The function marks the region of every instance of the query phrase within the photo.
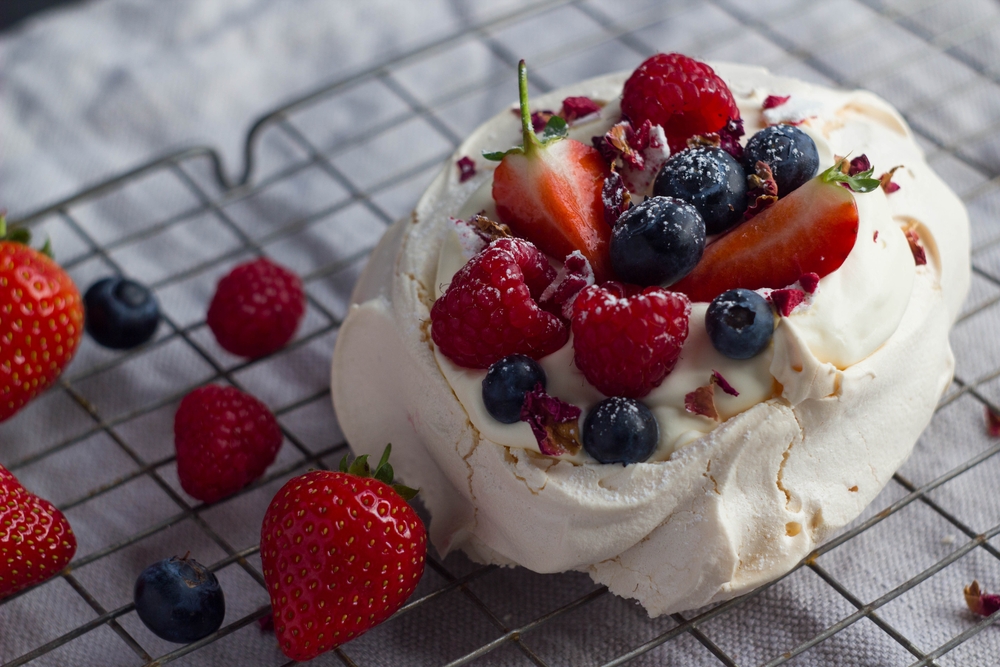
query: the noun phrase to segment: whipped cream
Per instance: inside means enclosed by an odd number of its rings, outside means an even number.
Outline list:
[[[429,335],[429,308],[446,283],[467,259],[448,219],[492,208],[488,195],[492,170],[479,158],[476,177],[460,184],[451,162],[428,189],[411,218],[395,224],[374,253],[356,289],[352,309],[339,334],[333,364],[333,397],[340,425],[358,453],[376,454],[391,440],[403,480],[421,488],[421,497],[432,513],[431,540],[442,554],[459,547],[481,562],[523,565],[540,572],[582,569],[617,594],[637,598],[652,615],[688,609],[743,593],[784,573],[826,537],[858,515],[906,458],[951,378],[954,363],[946,336],[969,285],[968,221],[961,203],[927,166],[905,123],[887,103],[867,92],[839,92],[772,75],[758,68],[721,64],[715,70],[731,86],[750,135],[765,123],[761,105],[767,94],[788,95],[813,114],[800,127],[816,140],[823,169],[838,154],[867,154],[878,172],[902,164],[894,179],[902,189],[888,197],[881,190],[856,196],[861,222],[856,246],[840,270],[823,278],[810,301],[779,322],[770,350],[744,362],[718,356],[704,333],[704,304],[693,304],[689,336],[675,371],[643,401],[653,409],[664,433],[653,461],[626,466],[597,464],[583,453],[569,460],[541,456],[526,424],[499,425],[482,408],[479,383],[484,373],[456,367],[436,351]],[[550,393],[587,409],[603,397],[573,367],[571,343],[543,360]],[[683,411],[683,395],[706,382],[715,369],[741,392],[738,398],[715,392],[722,424]],[[454,158],[517,144],[520,130],[506,110],[477,130],[460,148]],[[539,106],[555,106],[569,94],[614,101],[628,73],[585,81],[534,101]],[[583,142],[618,119],[617,103],[610,102],[595,121],[572,128]],[[915,268],[902,227],[917,229],[928,252],[929,264]]]

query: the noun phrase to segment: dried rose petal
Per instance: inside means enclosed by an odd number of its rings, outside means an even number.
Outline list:
[[[539,382],[533,390],[527,393],[521,409],[520,420],[528,423],[535,437],[542,454],[549,456],[559,456],[565,454],[576,454],[581,446],[579,436],[578,420],[581,413],[579,408],[547,394]]]
[[[508,238],[513,236],[509,227],[505,224],[494,221],[480,213],[471,217],[467,224],[471,225],[484,240],[488,243],[500,238]]]
[[[547,311],[563,317],[568,320],[572,319],[573,311],[573,304],[577,295],[586,287],[595,283],[595,275],[590,263],[580,251],[575,251],[567,256],[562,267],[558,272],[556,277],[541,294],[538,301],[539,305]]]
[[[816,272],[810,272],[802,275],[799,279],[799,283],[807,294],[813,294],[818,286],[820,277]]]
[[[772,95],[768,95],[762,103],[762,109],[771,109],[783,105],[790,99],[790,95],[782,96]]]
[[[719,147],[729,153],[738,161],[742,161],[744,149],[739,140],[745,134],[744,127],[744,121],[741,119],[734,119],[730,118],[725,127],[720,130],[718,134],[720,140]]]
[[[980,589],[978,582],[974,580],[971,585],[964,587],[964,595],[967,606],[974,613],[985,617],[990,616],[1000,610],[1000,595],[986,593]]]
[[[642,153],[649,145],[652,125],[647,119],[636,131],[628,121],[622,121],[614,125],[603,137],[603,141],[613,149],[612,153],[613,157],[609,162],[613,162],[616,158],[621,157],[624,163],[641,170],[644,166],[644,157]],[[605,150],[602,150],[602,155],[607,155]]]
[[[985,415],[988,434],[992,437],[1000,437],[1000,415],[987,406],[985,409]]]
[[[744,220],[748,220],[775,203],[778,199],[778,187],[772,171],[769,165],[762,161],[758,161],[755,166],[755,173],[747,177],[748,188],[747,197],[750,202],[744,214]]]
[[[774,290],[769,294],[769,298],[777,309],[780,315],[787,317],[791,314],[795,307],[799,305],[805,298],[805,292],[797,289],[781,289]]]
[[[563,117],[567,122],[571,124],[575,121],[593,114],[600,112],[602,105],[588,97],[584,96],[574,96],[565,98],[562,104],[562,108],[559,115]]]
[[[867,171],[872,168],[869,160],[865,154],[863,154],[851,160],[850,160],[847,172],[848,175],[853,176],[865,171]]]
[[[713,369],[712,374],[712,381],[718,385],[725,393],[735,397],[735,396],[739,396],[739,392],[717,371]]]
[[[545,127],[548,122],[555,114],[555,113],[549,110],[539,110],[531,113],[531,118],[532,126],[535,132],[541,132]]]
[[[464,182],[475,176],[476,172],[475,162],[470,157],[466,156],[459,159],[456,163],[459,173],[459,181]]]
[[[605,180],[602,190],[602,201],[604,208],[604,220],[612,229],[619,218],[631,206],[631,196],[623,181],[622,177],[616,170],[612,169],[609,175]]]
[[[900,188],[899,184],[892,181],[895,172],[903,166],[898,164],[889,171],[882,174],[879,178],[882,187],[886,194],[890,194],[899,190]]]
[[[873,236],[873,242],[877,242],[879,234],[879,230],[875,230]]]
[[[714,383],[708,385],[699,387],[694,391],[685,395],[685,409],[689,412],[699,415],[704,416],[716,421],[720,420],[718,412],[716,408],[714,396]]]
[[[905,230],[905,235],[910,246],[910,248],[917,266],[926,265],[927,263],[926,251],[921,242],[918,234],[915,229]]]

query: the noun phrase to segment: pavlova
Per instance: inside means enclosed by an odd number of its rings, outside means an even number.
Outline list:
[[[953,375],[948,333],[969,285],[968,220],[961,202],[928,167],[905,122],[889,104],[869,92],[829,90],[739,64],[707,65],[678,54],[658,54],[632,72],[596,78],[541,97],[529,110],[525,65],[519,71],[521,99],[515,114],[504,111],[473,133],[419,201],[411,217],[394,224],[371,256],[335,345],[332,385],[336,415],[356,452],[375,455],[391,442],[406,483],[417,487],[432,516],[430,538],[442,554],[458,547],[480,562],[523,566],[539,572],[582,570],[656,616],[730,598],[777,578],[863,510],[906,458]]]

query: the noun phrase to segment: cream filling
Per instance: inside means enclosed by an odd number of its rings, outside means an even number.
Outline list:
[[[772,347],[751,360],[731,360],[718,353],[708,341],[703,320],[708,303],[693,303],[689,333],[677,366],[661,385],[642,400],[656,415],[661,436],[651,461],[663,460],[717,427],[719,422],[686,411],[684,396],[707,383],[716,370],[740,393],[737,397],[715,390],[716,405],[722,422],[775,395],[775,379],[781,384],[781,395],[793,404],[817,392],[816,379],[803,371],[804,366],[830,366],[827,375],[861,361],[885,343],[898,326],[911,295],[915,271],[912,255],[892,208],[907,208],[905,201],[918,195],[919,183],[887,196],[882,189],[855,195],[860,219],[856,244],[840,269],[822,279],[816,292],[779,323]],[[873,104],[868,93],[845,93],[810,87],[794,91],[787,104],[800,118],[804,109],[823,115],[806,118],[800,127],[816,141],[822,170],[833,164],[835,155],[868,155],[877,171],[924,161],[903,126],[883,104]],[[483,404],[480,387],[486,371],[461,368],[436,350],[437,363],[479,432],[494,443],[539,452],[538,445],[527,423],[502,424],[491,417]],[[589,384],[573,363],[572,338],[563,348],[539,361],[548,376],[548,392],[587,411],[606,397]],[[746,139],[763,126],[767,114],[779,118],[780,106],[762,113],[761,104],[766,95],[792,93],[755,85],[733,91],[746,123]],[[437,298],[470,257],[454,231],[448,231],[441,246],[435,283]],[[479,211],[496,214],[491,197],[491,171],[455,215],[466,218]],[[575,127],[573,133],[582,140],[605,132],[617,120],[618,104],[607,104],[598,120]],[[477,157],[482,151],[506,148],[502,138],[486,133],[473,136],[463,147],[463,153]],[[582,462],[591,459],[584,451],[561,458]],[[512,116],[508,125],[516,131],[517,119]],[[495,162],[481,165],[488,170]]]

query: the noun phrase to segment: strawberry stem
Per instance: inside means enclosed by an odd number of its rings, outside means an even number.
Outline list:
[[[524,154],[529,154],[541,146],[533,128],[530,111],[527,75],[527,70],[525,60],[521,59],[518,65],[518,79],[520,111],[522,125]]]

